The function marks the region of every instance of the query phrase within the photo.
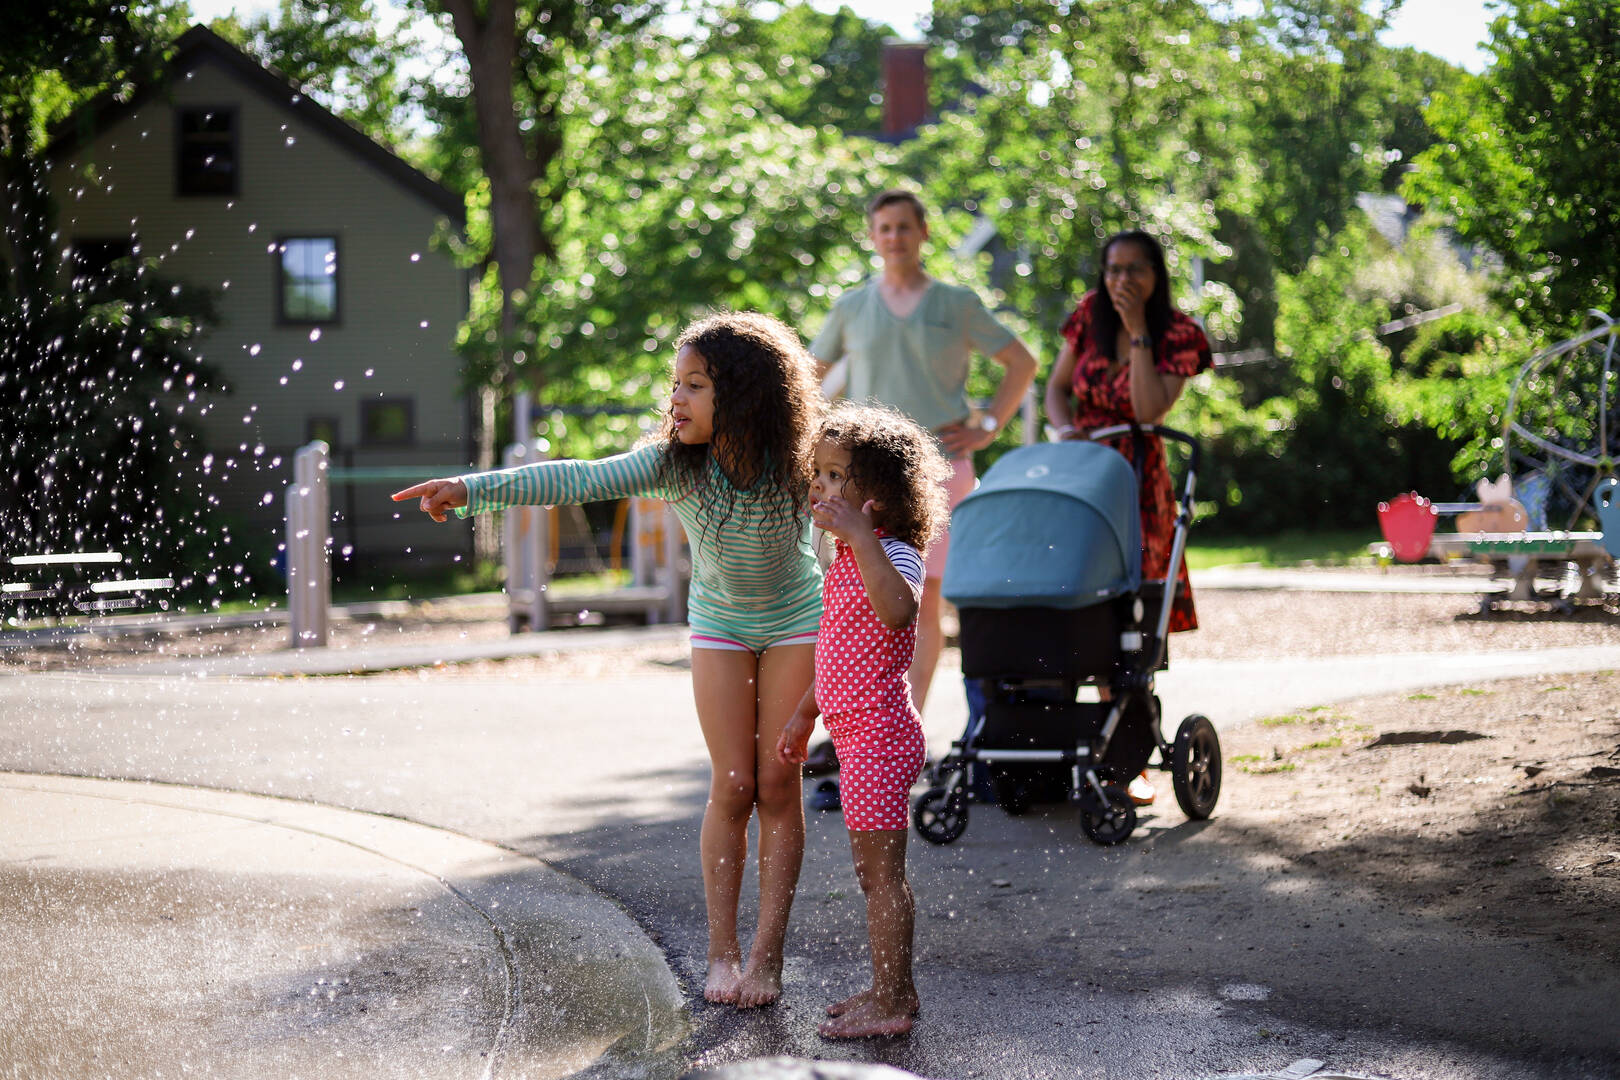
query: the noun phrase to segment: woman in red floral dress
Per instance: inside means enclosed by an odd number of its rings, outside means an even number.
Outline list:
[[[1103,246],[1099,284],[1084,296],[1061,329],[1065,340],[1045,391],[1046,414],[1062,438],[1084,438],[1091,429],[1135,421],[1146,424],[1161,423],[1179,397],[1186,380],[1212,365],[1209,343],[1199,324],[1172,306],[1162,246],[1148,233],[1130,230],[1111,237]],[[1175,500],[1161,439],[1147,436],[1140,501],[1144,580],[1162,580],[1168,570],[1176,513]],[[1184,562],[1178,573],[1178,583],[1169,628],[1171,632],[1195,629],[1198,622]],[[1134,440],[1128,436],[1108,443],[1131,460]],[[1152,800],[1144,781],[1132,783],[1132,794],[1139,802]]]

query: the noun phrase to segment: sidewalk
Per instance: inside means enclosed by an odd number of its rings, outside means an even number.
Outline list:
[[[680,1041],[688,1028],[682,993],[659,950],[623,911],[571,877],[512,851],[401,820],[283,800],[163,785],[0,773],[0,891],[23,902],[0,904],[0,1059],[9,1075],[40,1077],[206,1075],[226,1077],[472,1077],[501,1072],[541,1077],[571,1075],[608,1054],[622,1067]]]

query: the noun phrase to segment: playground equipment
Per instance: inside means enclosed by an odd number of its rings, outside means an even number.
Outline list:
[[[1616,386],[1620,325],[1605,313],[1592,311],[1588,329],[1533,356],[1522,365],[1509,394],[1502,438],[1504,473],[1498,480],[1479,483],[1477,503],[1435,503],[1413,492],[1379,504],[1378,513],[1386,543],[1374,546],[1375,554],[1400,560],[1472,558],[1486,561],[1514,580],[1506,593],[1488,593],[1481,602],[1486,611],[1502,600],[1550,600],[1567,612],[1577,600],[1605,600],[1620,552],[1620,483],[1615,476],[1620,450],[1620,386]],[[1536,581],[1546,570],[1559,567],[1575,574],[1575,589],[1548,596],[1537,592]],[[1456,516],[1456,532],[1435,533],[1438,517]]]

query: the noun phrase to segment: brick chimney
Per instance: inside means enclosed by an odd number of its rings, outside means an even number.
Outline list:
[[[927,43],[892,40],[884,42],[883,59],[883,136],[897,141],[914,136],[917,127],[927,119],[928,110]]]

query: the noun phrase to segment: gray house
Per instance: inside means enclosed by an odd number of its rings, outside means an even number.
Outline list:
[[[471,549],[467,525],[436,526],[413,510],[398,515],[385,495],[402,484],[382,469],[413,475],[464,468],[473,456],[471,413],[461,389],[454,337],[467,308],[469,280],[435,238],[463,228],[462,199],[341,120],[210,30],[198,25],[181,37],[165,78],[125,101],[95,105],[70,121],[48,152],[62,244],[83,274],[128,254],[161,258],[164,277],[211,290],[220,317],[200,345],[205,359],[223,374],[231,392],[199,403],[219,510],[279,539],[293,450],[316,437],[330,444],[339,481],[332,490],[335,558],[372,562],[444,562]]]

